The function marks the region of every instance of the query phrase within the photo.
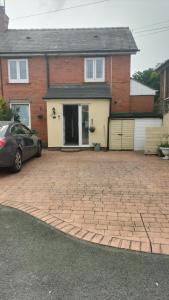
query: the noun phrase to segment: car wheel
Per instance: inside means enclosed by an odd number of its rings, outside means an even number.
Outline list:
[[[41,157],[42,153],[42,146],[40,142],[38,142],[37,149],[36,157]]]
[[[16,150],[18,151],[16,152],[14,162],[12,168],[11,166],[11,171],[14,173],[16,173],[20,171],[22,167],[22,155],[20,150]]]

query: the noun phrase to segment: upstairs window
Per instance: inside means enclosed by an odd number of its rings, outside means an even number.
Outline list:
[[[85,61],[85,81],[88,82],[104,82],[105,80],[105,59],[103,58],[86,58]]]
[[[8,60],[8,67],[9,83],[27,83],[29,82],[28,69],[28,60],[26,59],[16,59],[18,60],[10,59],[12,60]]]

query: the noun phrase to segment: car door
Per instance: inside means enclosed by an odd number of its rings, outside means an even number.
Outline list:
[[[34,142],[31,135],[31,131],[27,130],[27,129],[24,125],[20,124],[17,124],[11,128],[11,133],[15,138],[18,145],[21,145],[22,149],[22,152],[23,160],[26,160],[33,156]]]
[[[37,145],[38,139],[35,134],[33,134],[31,130],[24,125],[22,124],[21,123],[22,129],[25,133],[25,142],[28,148],[29,152],[29,157],[30,157],[34,156],[37,152]]]

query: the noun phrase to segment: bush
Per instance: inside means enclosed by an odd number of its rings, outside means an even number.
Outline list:
[[[165,143],[161,143],[159,146],[159,147],[168,148],[169,148],[169,143],[167,142],[163,142]]]
[[[3,98],[0,98],[0,121],[12,121],[10,120],[14,117],[14,113],[13,112],[8,106]]]

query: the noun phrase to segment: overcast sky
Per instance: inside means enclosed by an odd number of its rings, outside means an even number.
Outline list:
[[[6,11],[10,19],[10,28],[54,28],[87,27],[106,27],[129,26],[132,31],[138,47],[141,51],[136,55],[132,56],[132,60],[131,73],[151,67],[155,67],[157,63],[162,62],[169,58],[169,0],[104,0],[105,2],[98,3],[93,5],[66,10],[62,10],[54,13],[26,18],[22,18],[28,15],[45,12],[58,9],[64,9],[67,7],[88,4],[101,1],[102,0],[6,0]]]

